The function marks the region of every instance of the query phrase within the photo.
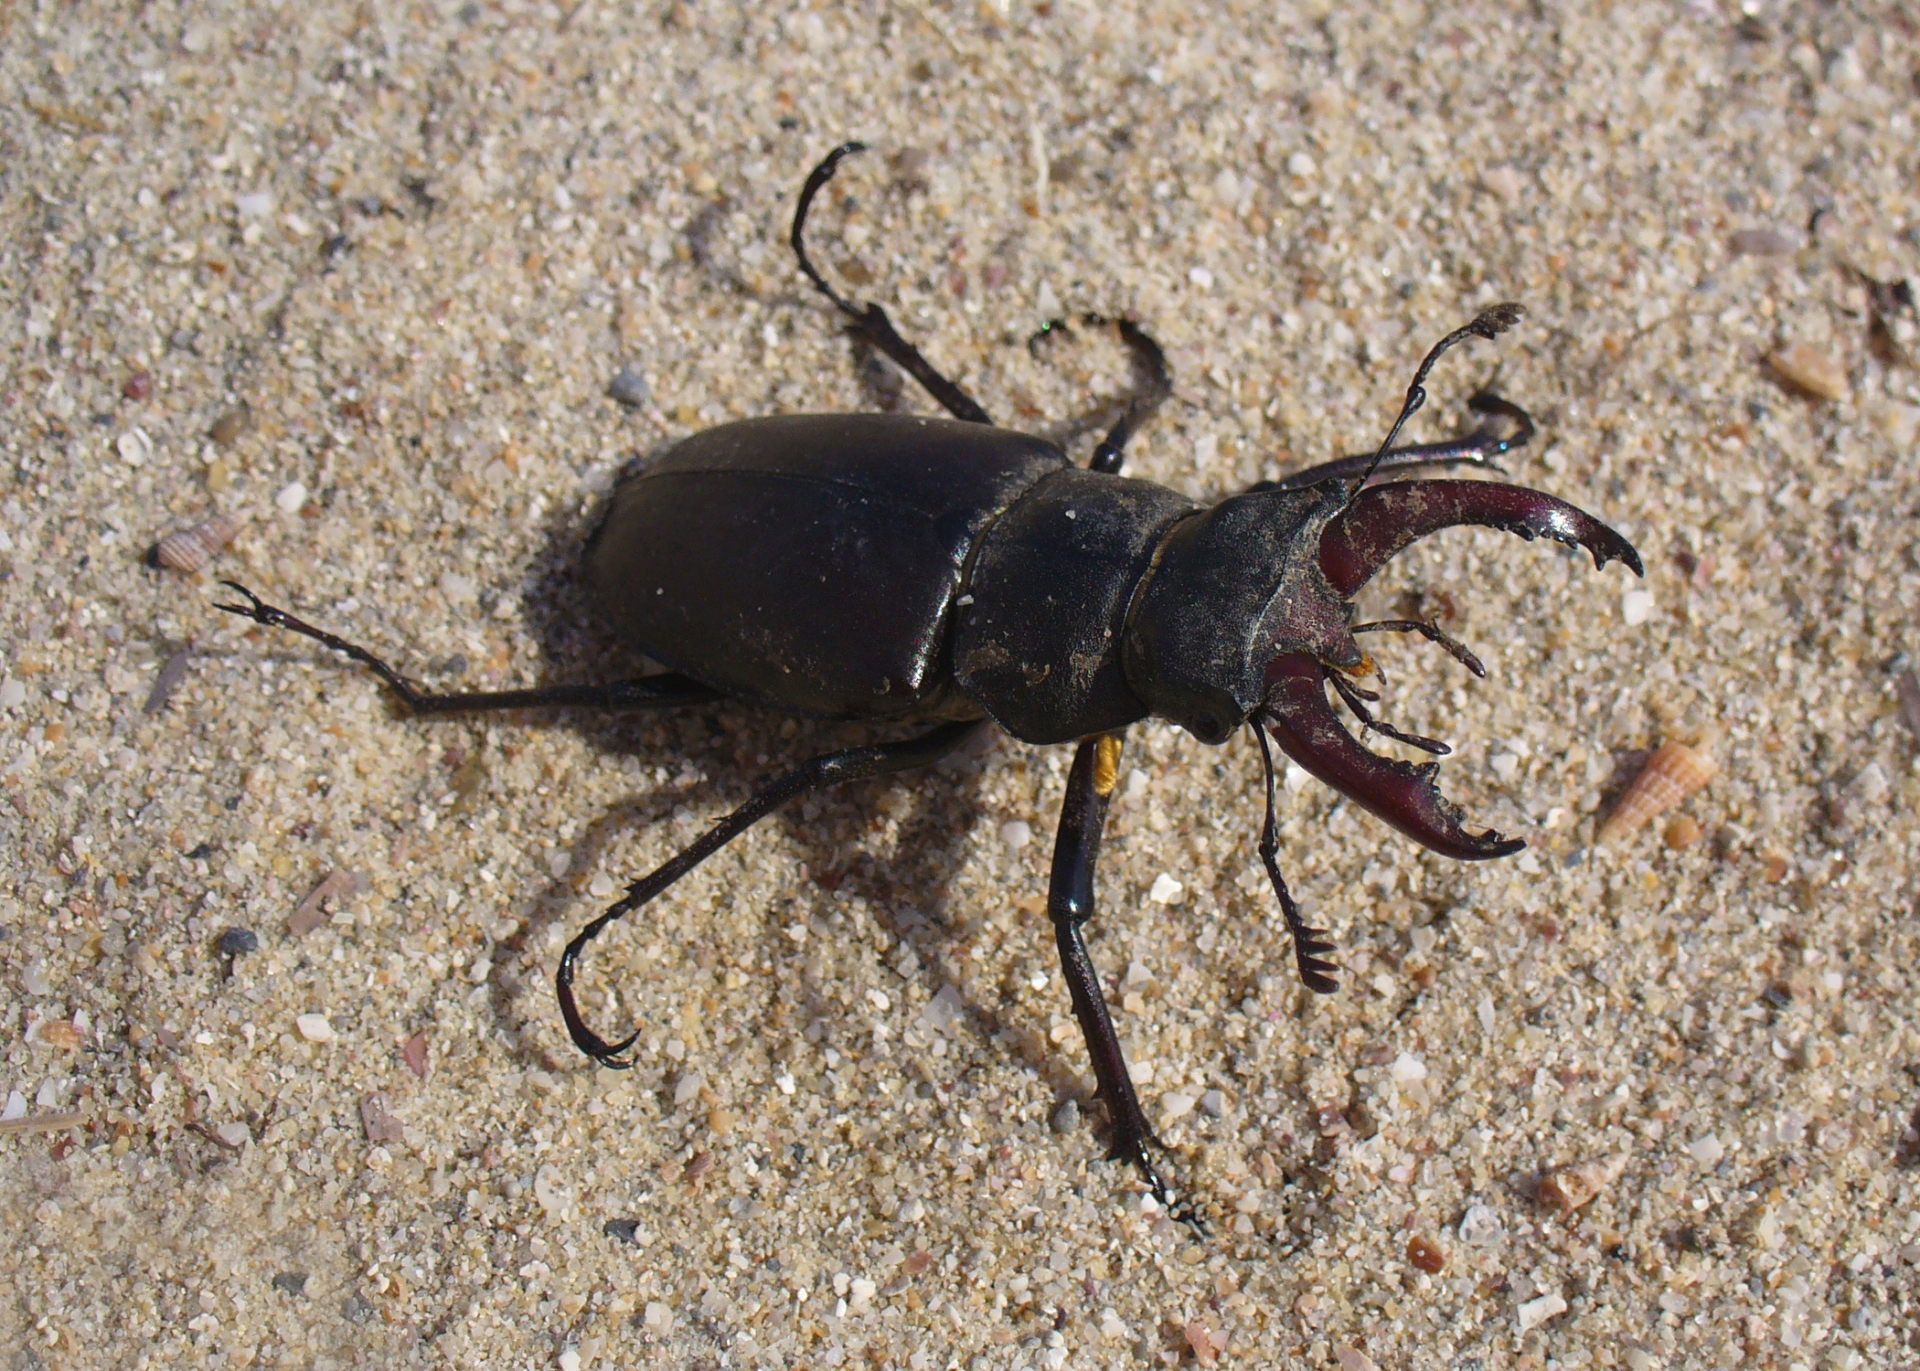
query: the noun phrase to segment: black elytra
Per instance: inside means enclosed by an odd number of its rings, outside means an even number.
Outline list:
[[[640,879],[568,944],[555,977],[559,1004],[573,1042],[599,1064],[624,1068],[637,1034],[609,1043],[586,1025],[572,986],[583,950],[604,929],[654,898],[753,823],[796,797],[839,783],[929,765],[994,724],[1027,744],[1077,742],[1054,853],[1048,901],[1065,978],[1112,1127],[1112,1156],[1135,1164],[1161,1205],[1175,1207],[1150,1153],[1158,1144],[1135,1091],[1082,930],[1093,914],[1096,858],[1128,724],[1155,715],[1219,744],[1250,723],[1261,743],[1269,800],[1259,849],[1289,927],[1302,980],[1316,992],[1333,990],[1332,945],[1303,919],[1279,872],[1269,736],[1301,766],[1428,847],[1467,860],[1505,855],[1522,845],[1493,832],[1471,833],[1434,785],[1434,763],[1414,766],[1361,749],[1327,703],[1328,683],[1367,729],[1440,753],[1446,746],[1375,722],[1354,679],[1374,672],[1355,635],[1375,631],[1421,632],[1479,674],[1479,662],[1435,625],[1407,619],[1352,625],[1351,596],[1395,551],[1434,530],[1468,522],[1573,543],[1641,570],[1632,546],[1590,516],[1541,492],[1471,480],[1368,483],[1418,466],[1489,463],[1533,434],[1525,411],[1493,396],[1475,396],[1474,408],[1509,421],[1448,442],[1392,448],[1437,357],[1468,337],[1494,337],[1518,320],[1518,306],[1496,306],[1441,341],[1425,357],[1387,441],[1371,454],[1340,459],[1209,505],[1119,472],[1127,442],[1173,389],[1160,347],[1132,321],[1115,321],[1143,383],[1085,469],[1050,441],[991,425],[985,410],[901,337],[880,305],[853,306],[814,269],[802,237],[812,199],[859,144],[846,143],[811,171],[798,199],[790,239],[800,269],[866,341],[920,381],[952,418],[889,414],[782,415],[742,420],[693,435],[618,486],[587,548],[586,571],[600,609],[624,639],[670,670],[624,683],[455,694],[425,692],[377,656],[253,596],[221,609],[308,636],[370,667],[418,714],[540,707],[665,708],[728,697],[811,717],[923,725],[907,739],[817,756],[776,778],[670,861]]]

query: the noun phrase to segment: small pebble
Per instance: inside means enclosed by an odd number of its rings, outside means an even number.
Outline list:
[[[45,996],[51,993],[53,986],[46,973],[45,966],[37,962],[29,965],[22,974],[22,985],[29,995],[37,997]]]
[[[116,449],[123,462],[130,467],[139,468],[153,455],[154,443],[142,428],[133,428],[120,435],[116,442]]]
[[[163,710],[173,694],[185,679],[191,666],[191,651],[184,647],[172,653],[162,665],[142,706],[142,713],[151,716]]]
[[[1877,762],[1871,762],[1858,773],[1849,787],[1866,804],[1877,805],[1886,800],[1891,790],[1891,785],[1884,771]]]
[[[1022,850],[1030,844],[1032,836],[1031,826],[1025,820],[1013,820],[1003,824],[1000,829],[1000,839],[1010,850],[1017,851]]]
[[[1428,1072],[1423,1062],[1407,1053],[1400,1053],[1389,1068],[1392,1078],[1398,1083],[1404,1084],[1426,1079]]]
[[[1197,1102],[1196,1097],[1188,1093],[1175,1091],[1162,1094],[1159,1099],[1159,1106],[1164,1117],[1168,1119],[1178,1119],[1191,1112]]]
[[[1590,1202],[1623,1174],[1630,1158],[1630,1153],[1622,1151],[1601,1158],[1549,1169],[1541,1176],[1537,1192],[1540,1203],[1556,1206],[1565,1214],[1573,1212]]]
[[[1710,1168],[1718,1164],[1726,1154],[1726,1149],[1714,1134],[1708,1133],[1688,1144],[1687,1150],[1691,1156],[1700,1166]]]
[[[275,506],[284,513],[290,515],[297,514],[305,504],[309,493],[304,484],[298,481],[293,481],[282,487],[274,497]]]
[[[218,951],[224,956],[231,958],[256,952],[260,945],[258,936],[252,929],[235,927],[223,930],[217,941]]]
[[[1064,1135],[1072,1132],[1080,1125],[1081,1111],[1076,1100],[1069,1098],[1061,1103],[1052,1114],[1050,1124],[1055,1133]]]
[[[607,1220],[602,1227],[602,1232],[606,1236],[624,1244],[637,1246],[636,1235],[640,1227],[638,1220],[617,1218]]]
[[[1636,627],[1645,624],[1651,616],[1655,604],[1653,595],[1647,590],[1635,588],[1623,592],[1621,599],[1621,610],[1623,621],[1628,627]]]
[[[0,679],[0,708],[13,709],[24,703],[27,697],[27,689],[23,683],[11,677]]]
[[[1215,1330],[1203,1321],[1195,1321],[1186,1325],[1185,1336],[1197,1363],[1203,1367],[1212,1367],[1218,1364],[1220,1356],[1229,1346],[1229,1334],[1224,1330]]]
[[[1340,1371],[1378,1371],[1377,1364],[1364,1353],[1348,1345],[1340,1344],[1335,1347],[1336,1363]]]
[[[1797,343],[1770,354],[1768,364],[1779,378],[1790,386],[1814,398],[1830,401],[1841,401],[1849,397],[1850,389],[1845,369],[1830,356],[1804,343]]]
[[[1317,163],[1311,155],[1304,151],[1297,151],[1289,156],[1286,166],[1290,176],[1306,180],[1316,175],[1318,171]]]
[[[1900,714],[1906,727],[1916,740],[1920,740],[1920,678],[1911,667],[1900,672],[1895,681],[1896,696],[1898,700]],[[0,705],[7,704],[5,687],[0,685]]]
[[[1164,872],[1157,876],[1149,892],[1149,899],[1157,903],[1168,905],[1178,903],[1184,889],[1183,885],[1169,874]]]
[[[627,408],[636,409],[648,405],[651,400],[651,390],[643,374],[634,367],[623,367],[610,379],[606,391],[608,396]]]
[[[404,1126],[388,1110],[383,1096],[376,1092],[363,1097],[358,1108],[367,1142],[377,1145],[390,1143],[401,1144],[405,1141]]]
[[[1190,269],[1188,276],[1190,283],[1201,290],[1210,290],[1214,284],[1215,280],[1213,273],[1205,267],[1197,266]]]
[[[274,1274],[269,1284],[291,1297],[300,1297],[304,1295],[306,1283],[309,1278],[307,1273],[290,1271]]]
[[[1490,192],[1505,201],[1516,202],[1524,192],[1525,184],[1520,174],[1511,166],[1499,165],[1483,170],[1480,177],[1482,185]]]
[[[1519,1332],[1525,1333],[1567,1310],[1568,1304],[1558,1293],[1548,1293],[1521,1304],[1517,1311]]]
[[[242,405],[226,411],[217,418],[208,430],[208,437],[217,445],[223,448],[230,446],[251,426],[251,412],[248,406]]]
[[[402,1047],[400,1055],[403,1063],[409,1071],[419,1079],[425,1080],[429,1072],[428,1041],[427,1034],[423,1031],[414,1034],[408,1038]]]
[[[229,1147],[234,1148],[243,1147],[251,1138],[251,1133],[245,1124],[237,1121],[230,1121],[219,1126],[215,1131],[216,1136]]]
[[[1702,836],[1703,830],[1699,823],[1689,816],[1682,815],[1669,824],[1664,830],[1663,838],[1667,848],[1676,850],[1682,849],[1692,844]]]
[[[296,1016],[296,1030],[301,1038],[312,1043],[330,1043],[337,1040],[337,1035],[325,1014],[310,1013]]]
[[[1216,1088],[1203,1092],[1199,1098],[1198,1104],[1202,1112],[1214,1118],[1224,1117],[1228,1106],[1227,1098],[1224,1092]]]
[[[1476,1246],[1486,1246],[1498,1241],[1504,1234],[1504,1223],[1497,1213],[1484,1204],[1474,1204],[1467,1208],[1458,1225],[1458,1237],[1464,1243]]]
[[[1739,230],[1730,235],[1728,242],[1729,249],[1736,255],[1775,256],[1790,254],[1798,248],[1799,240],[1793,235],[1774,226]]]
[[[150,398],[153,388],[153,378],[151,372],[141,368],[131,373],[123,383],[122,394],[126,399],[138,402]]]
[[[1437,1240],[1422,1234],[1415,1234],[1409,1241],[1407,1247],[1407,1259],[1411,1265],[1428,1274],[1438,1274],[1446,1267],[1447,1255],[1444,1248]]]

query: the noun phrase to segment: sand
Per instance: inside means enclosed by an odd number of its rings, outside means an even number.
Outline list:
[[[1916,24],[1900,5],[1330,7],[907,3],[772,9],[696,4],[17,5],[0,13],[0,330],[0,953],[7,991],[1,1340],[25,1367],[1612,1367],[1911,1368],[1920,1364],[1920,1034],[1917,333]],[[1130,731],[1091,931],[1143,1094],[1206,1233],[1175,1222],[1116,1164],[1055,961],[1042,895],[1069,751],[994,738],[920,777],[856,785],[767,821],[594,951],[582,980],[594,1024],[640,1026],[637,1070],[592,1070],[567,1042],[551,989],[560,946],[612,896],[793,760],[880,735],[726,704],[661,715],[407,719],[366,674],[312,644],[216,612],[232,576],[443,687],[618,679],[640,666],[596,621],[573,568],[616,474],[704,426],[759,413],[934,406],[856,348],[794,270],[783,237],[805,171],[846,137],[872,143],[822,198],[811,241],[844,291],[874,301],[999,420],[1088,452],[1129,381],[1111,330],[1024,344],[1052,316],[1129,315],[1166,345],[1177,394],[1130,450],[1128,471],[1205,498],[1379,441],[1425,346],[1495,300],[1523,301],[1524,325],[1443,362],[1415,436],[1458,432],[1472,391],[1492,383],[1541,422],[1508,472],[1606,517],[1641,549],[1648,577],[1486,531],[1449,533],[1404,554],[1359,599],[1363,615],[1432,614],[1487,661],[1486,682],[1420,643],[1378,640],[1389,720],[1455,744],[1441,776],[1473,820],[1528,839],[1523,856],[1469,867],[1428,854],[1298,772],[1283,784],[1281,863],[1343,965],[1339,995],[1307,995],[1258,863],[1259,753],[1148,722]],[[1713,779],[1642,829],[1596,846],[1597,826],[1665,741],[1710,755]],[[224,513],[244,522],[198,571],[146,565],[154,541]]]

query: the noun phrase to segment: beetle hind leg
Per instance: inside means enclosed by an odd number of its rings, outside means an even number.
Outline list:
[[[1087,326],[1113,324],[1131,355],[1137,386],[1121,415],[1095,450],[1089,464],[1089,470],[1110,474],[1118,473],[1124,462],[1124,449],[1135,434],[1172,394],[1173,383],[1170,365],[1156,340],[1132,320],[1089,313],[1081,317]],[[1071,330],[1065,319],[1049,321],[1027,341],[1030,354],[1038,356],[1038,343]]]
[[[241,583],[228,580],[220,583],[246,598],[247,604],[220,604],[215,607],[267,627],[283,629],[314,640],[371,669],[416,716],[536,708],[583,708],[612,710],[673,707],[718,699],[718,691],[679,673],[666,673],[605,685],[568,685],[504,691],[438,693],[425,691],[379,656],[337,635],[314,626],[265,601]]]
[[[564,1021],[577,1048],[604,1067],[627,1070],[634,1064],[625,1054],[638,1037],[638,1032],[610,1043],[586,1025],[572,988],[583,950],[609,926],[652,901],[705,860],[764,817],[795,798],[839,784],[931,764],[965,743],[985,725],[982,720],[947,723],[911,739],[817,756],[773,780],[688,847],[630,886],[624,896],[581,930],[565,948],[556,976],[556,991]]]

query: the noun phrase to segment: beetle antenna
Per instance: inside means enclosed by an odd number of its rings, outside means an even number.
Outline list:
[[[1370,622],[1352,626],[1349,631],[1356,635],[1369,632],[1415,632],[1441,647],[1477,677],[1485,678],[1487,674],[1485,667],[1471,651],[1431,622],[1415,620],[1396,619]]]
[[[1407,422],[1425,403],[1427,394],[1423,383],[1441,356],[1456,345],[1474,337],[1492,339],[1514,326],[1524,314],[1523,306],[1513,302],[1502,302],[1483,311],[1467,324],[1446,335],[1429,350],[1416,372],[1403,405],[1386,438],[1346,498],[1348,504],[1367,484]]]
[[[1308,926],[1287,887],[1277,862],[1278,840],[1276,809],[1276,782],[1271,746],[1263,728],[1263,711],[1255,715],[1251,725],[1262,754],[1266,794],[1266,811],[1259,853],[1278,899],[1292,939],[1299,976],[1308,989],[1318,994],[1332,994],[1337,988],[1337,966],[1324,956],[1334,950],[1325,930]]]

